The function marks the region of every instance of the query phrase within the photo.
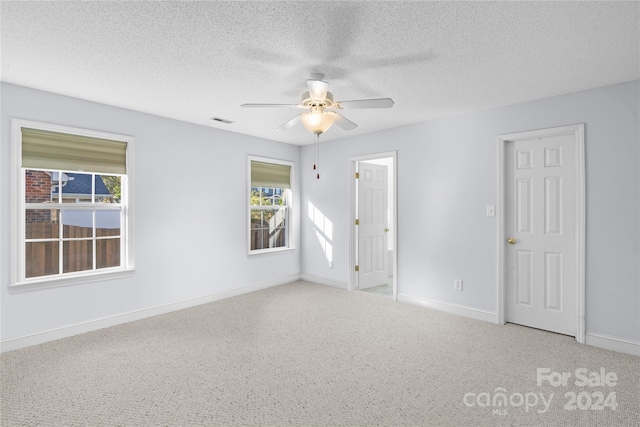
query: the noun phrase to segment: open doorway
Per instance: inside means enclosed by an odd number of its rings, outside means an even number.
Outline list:
[[[348,290],[358,290],[377,294],[397,299],[397,172],[396,152],[389,152],[351,158],[351,234],[351,273]]]

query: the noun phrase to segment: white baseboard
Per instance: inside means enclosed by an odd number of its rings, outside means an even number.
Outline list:
[[[594,333],[587,332],[585,338],[585,344],[593,346],[636,356],[640,356],[640,341],[631,340]]]
[[[346,290],[348,289],[348,283],[346,282],[334,280],[319,276],[308,274],[302,274],[300,278],[302,280],[310,282]]]
[[[206,295],[148,308],[101,318],[44,331],[28,335],[0,341],[0,352],[6,352],[64,338],[96,330],[167,313],[228,298],[257,291],[268,288],[294,282],[300,280],[300,275],[292,275],[276,279]]]
[[[497,323],[497,313],[464,306],[457,305],[419,297],[398,293],[398,300],[400,302],[407,303],[421,306],[452,314],[492,323]]]

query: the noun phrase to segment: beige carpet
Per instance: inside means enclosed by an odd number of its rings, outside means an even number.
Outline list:
[[[348,292],[304,282],[299,282],[4,354],[1,358],[1,426],[30,425],[213,425],[226,426],[245,425],[358,425],[580,425],[589,426],[640,425],[640,358],[577,344],[573,338],[512,325],[498,326],[399,303],[380,296],[359,292]],[[537,384],[537,368],[549,368],[549,379],[559,378],[562,372],[571,373],[566,385]],[[583,367],[595,382],[602,366],[607,373],[607,384],[588,386],[580,382]]]

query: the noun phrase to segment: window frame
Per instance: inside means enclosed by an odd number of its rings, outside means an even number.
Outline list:
[[[11,267],[9,289],[13,291],[29,290],[71,285],[130,276],[135,272],[134,239],[134,138],[130,136],[19,119],[12,119],[11,124],[11,213],[10,217],[11,231]],[[81,136],[113,140],[126,142],[126,175],[121,175],[123,191],[120,204],[122,221],[120,234],[121,244],[121,266],[26,278],[26,229],[25,170],[43,170],[45,169],[22,168],[22,128],[29,128]],[[115,175],[93,171],[67,171],[69,172],[102,175]],[[82,204],[87,209],[91,210],[96,207]]]
[[[246,226],[246,232],[247,252],[249,256],[287,252],[295,250],[293,239],[290,237],[294,236],[293,227],[293,196],[295,188],[295,163],[290,161],[284,160],[250,155],[247,159],[247,180],[245,198],[246,196],[246,211],[247,215]],[[251,193],[252,189],[251,164],[252,161],[290,166],[289,180],[290,184],[290,189],[283,189],[286,193],[285,198],[286,204],[284,205],[286,213],[285,225],[285,239],[287,246],[273,248],[259,249],[251,250],[251,211],[256,209],[261,210],[271,210],[276,206],[255,206],[251,205]],[[263,188],[274,188],[272,187],[260,187]]]

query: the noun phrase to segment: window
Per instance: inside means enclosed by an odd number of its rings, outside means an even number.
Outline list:
[[[131,219],[132,215],[130,190],[132,138],[18,120],[13,120],[13,137],[15,180],[14,191],[15,219],[13,239],[15,247],[11,285],[21,285],[61,282],[70,283],[122,273],[133,269]]]
[[[289,223],[291,199],[291,176],[292,164],[288,162],[254,158],[250,158],[249,163],[250,176],[249,181],[249,243],[250,253],[257,253],[291,248],[289,237],[290,231]]]

